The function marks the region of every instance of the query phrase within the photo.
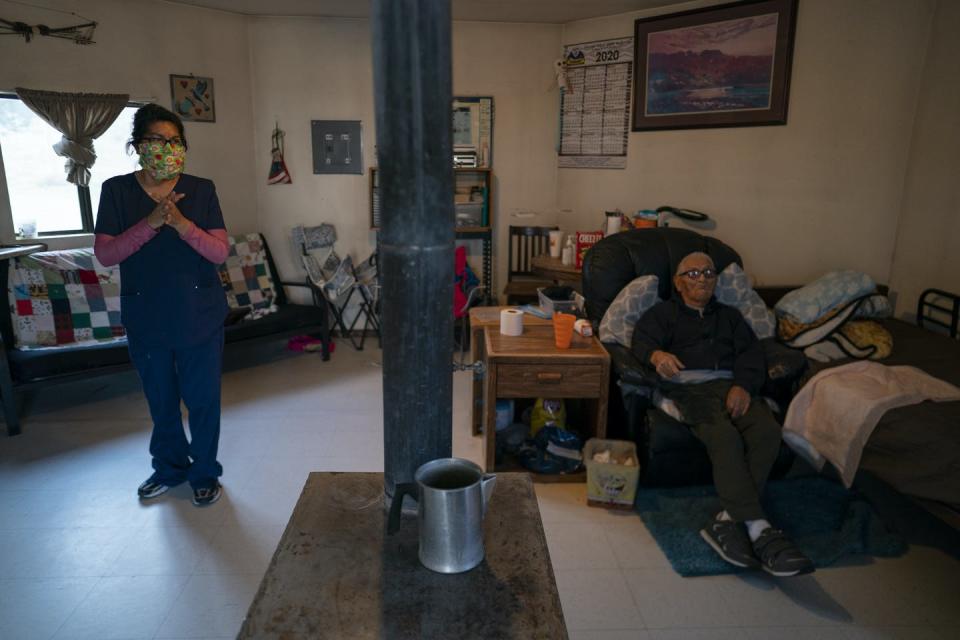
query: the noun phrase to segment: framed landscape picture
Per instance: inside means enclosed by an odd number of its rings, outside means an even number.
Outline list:
[[[714,127],[786,124],[790,75],[797,6],[797,0],[749,0],[741,2],[635,20],[635,83],[632,131]]]

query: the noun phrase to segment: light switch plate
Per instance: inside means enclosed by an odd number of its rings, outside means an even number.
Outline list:
[[[313,161],[313,174],[363,174],[362,147],[362,130],[361,121],[313,120],[311,124]]]

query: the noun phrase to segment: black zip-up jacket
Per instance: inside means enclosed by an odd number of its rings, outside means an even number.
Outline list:
[[[753,396],[759,392],[766,378],[766,366],[762,346],[753,331],[737,309],[720,303],[712,298],[701,313],[675,299],[660,302],[645,313],[637,323],[632,337],[632,349],[641,362],[650,365],[650,356],[656,349],[674,354],[687,369],[732,370],[734,384],[741,386]]]

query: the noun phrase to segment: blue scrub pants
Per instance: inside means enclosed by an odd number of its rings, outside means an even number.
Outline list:
[[[150,444],[155,480],[171,487],[187,480],[194,489],[213,487],[222,473],[222,466],[216,461],[220,428],[220,400],[223,342],[224,336],[222,327],[209,339],[197,345],[184,348],[159,347],[143,345],[131,340],[129,346],[131,358],[140,376],[154,424]],[[191,440],[187,440],[181,418],[180,402],[181,398],[188,411]]]

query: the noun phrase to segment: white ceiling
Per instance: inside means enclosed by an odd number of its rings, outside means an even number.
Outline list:
[[[561,24],[584,19],[611,15],[675,4],[678,0],[452,0],[453,18],[457,20],[474,21],[549,23]],[[360,18],[369,16],[369,2],[365,0],[169,0],[179,4],[191,5],[256,16],[304,16]]]

